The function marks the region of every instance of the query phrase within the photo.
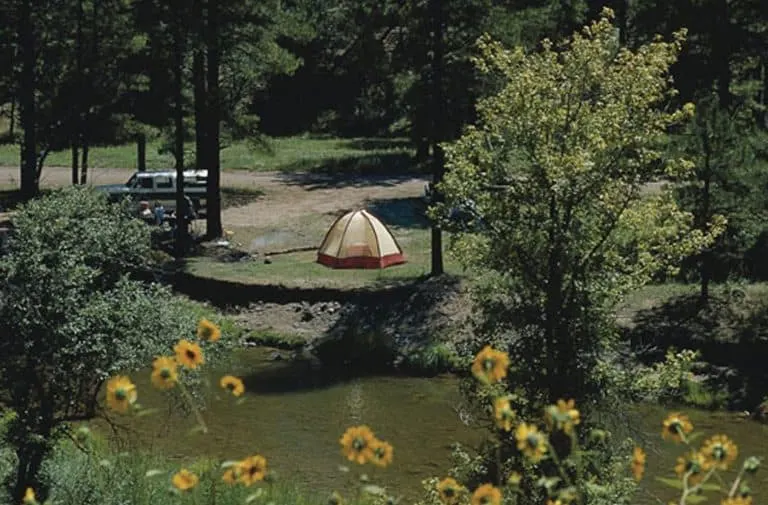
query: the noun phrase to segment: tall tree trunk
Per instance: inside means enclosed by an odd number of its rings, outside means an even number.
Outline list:
[[[444,151],[440,144],[445,138],[444,134],[445,128],[445,117],[444,113],[445,107],[443,90],[444,70],[444,16],[442,0],[429,0],[429,15],[432,23],[433,49],[431,93],[432,97],[432,109],[431,114],[432,118],[431,139],[433,154],[433,189],[444,179],[445,163]],[[442,232],[437,224],[433,223],[431,231],[431,275],[435,276],[444,273],[442,246]],[[434,191],[435,198],[438,202],[442,200],[442,194],[438,191]]]
[[[206,77],[205,72],[205,56],[202,48],[196,46],[193,58],[193,71],[192,73],[194,93],[195,146],[195,165],[198,170],[206,168],[208,161],[208,157],[205,152],[206,148],[206,119],[205,115],[207,106],[205,81]]]
[[[220,61],[219,20],[219,8],[217,0],[209,0],[207,4],[208,8],[207,41],[207,88],[208,94],[207,143],[206,152],[208,167],[207,210],[207,234],[210,239],[224,235],[221,217],[220,168],[220,114],[221,100],[219,84]]]
[[[720,106],[724,108],[728,108],[732,101],[732,96],[730,90],[730,86],[732,79],[732,73],[730,67],[730,59],[732,51],[731,30],[730,24],[728,0],[717,0],[712,18],[715,25],[713,29],[713,53],[714,65],[717,81],[717,90]]]
[[[83,153],[83,159],[81,167],[80,185],[84,185],[87,183],[88,171],[88,165],[87,161],[89,140],[89,136],[91,129],[92,115],[90,111],[90,107],[91,103],[90,98],[93,93],[93,86],[89,80],[88,84],[80,87],[83,91],[80,102],[82,114],[80,124],[80,135]],[[93,37],[91,49],[91,69],[93,69],[98,59],[99,47],[99,29],[98,25],[100,0],[94,0],[93,5],[92,19]]]
[[[80,180],[80,184],[83,185],[87,184],[87,178],[89,162],[89,141],[87,135],[83,135],[81,140],[82,144],[81,176]]]
[[[184,196],[184,138],[183,115],[183,75],[184,53],[184,28],[182,24],[183,12],[175,12],[175,21],[173,46],[174,58],[174,85],[174,131],[176,170],[176,231],[175,252],[176,258],[182,258],[186,251],[187,237],[186,214],[186,204]]]
[[[16,96],[15,92],[11,94],[10,115],[9,130],[9,134],[10,140],[14,138],[15,131],[16,111]]]
[[[83,77],[83,31],[83,0],[78,0],[77,5],[75,50],[76,54],[76,76],[75,80],[76,84],[75,94],[72,105],[72,110],[70,131],[72,159],[72,184],[77,185],[79,181],[79,145],[82,135],[82,97],[84,80]]]
[[[24,198],[32,198],[39,192],[37,173],[36,110],[35,95],[36,84],[35,71],[36,56],[35,51],[36,42],[32,17],[32,6],[33,0],[19,0],[19,16],[17,28],[22,65],[18,90],[19,98],[21,125],[24,132],[20,164],[21,193]]]
[[[207,100],[206,91],[205,46],[205,28],[203,0],[195,0],[193,16],[195,20],[195,42],[192,72],[194,99],[195,141],[195,165],[198,170],[204,169],[208,164],[208,156],[206,152],[206,140],[207,135],[206,120]]]
[[[714,128],[716,123],[715,118],[719,111],[715,109],[713,115],[713,119],[711,126],[706,125],[702,133],[702,144],[704,157],[703,170],[703,187],[701,195],[701,203],[699,221],[699,227],[702,231],[706,231],[708,222],[710,221],[711,203],[711,188],[712,172],[711,168],[712,146],[710,145],[709,136],[710,128]],[[709,293],[709,288],[711,277],[711,251],[705,250],[700,253],[699,262],[700,286],[700,302],[701,306],[707,306],[710,300]]]
[[[77,139],[77,134],[72,135],[71,142],[71,175],[72,185],[77,185],[79,181],[79,149]]]
[[[137,167],[139,172],[143,172],[146,171],[146,136],[144,133],[140,133],[137,137]]]

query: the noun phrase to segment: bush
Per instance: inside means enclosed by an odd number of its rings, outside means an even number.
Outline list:
[[[130,216],[126,207],[109,203],[104,195],[81,187],[57,191],[23,206],[14,218],[14,232],[9,242],[7,254],[0,258],[0,336],[0,388],[3,404],[16,413],[4,438],[15,451],[20,470],[9,485],[14,501],[21,498],[25,486],[41,487],[36,474],[57,435],[61,433],[67,422],[87,419],[99,413],[97,396],[105,379],[116,372],[141,368],[180,336],[194,334],[196,319],[190,316],[189,305],[178,301],[166,287],[145,284],[130,277],[145,270],[150,249],[148,227]]]

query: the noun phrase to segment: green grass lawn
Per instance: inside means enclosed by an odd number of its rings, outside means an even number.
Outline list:
[[[288,171],[346,172],[350,173],[380,169],[389,173],[406,170],[413,170],[412,151],[407,139],[366,139],[314,138],[306,136],[269,139],[267,149],[257,147],[246,141],[235,142],[221,150],[221,166],[226,169],[237,169],[263,171],[281,170]],[[137,169],[137,151],[135,143],[116,146],[96,146],[90,149],[89,166],[97,168],[114,168]],[[146,146],[147,169],[165,169],[173,167],[174,160],[171,154],[159,154],[160,142],[151,142]],[[0,166],[17,166],[19,158],[19,146],[15,144],[0,145]],[[70,151],[51,152],[46,160],[46,166],[71,166]],[[186,143],[187,159],[192,159],[194,154],[194,143]]]
[[[428,229],[406,229],[392,228],[393,232],[405,252],[407,263],[378,270],[332,269],[316,263],[316,250],[268,256],[272,263],[266,264],[262,255],[247,261],[226,262],[213,257],[206,256],[189,259],[187,270],[191,274],[247,284],[273,284],[293,287],[314,288],[324,287],[342,289],[370,286],[383,286],[407,282],[428,274],[430,270],[430,233]],[[447,252],[444,256],[446,271],[453,274],[459,273],[460,267]]]

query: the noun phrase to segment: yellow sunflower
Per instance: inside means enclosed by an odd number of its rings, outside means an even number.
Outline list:
[[[546,420],[550,429],[556,428],[561,430],[570,435],[573,431],[573,426],[580,424],[580,413],[575,407],[575,401],[571,399],[567,401],[560,399],[556,405],[549,406],[546,410]]]
[[[120,413],[125,413],[132,404],[136,402],[137,396],[136,387],[127,376],[116,376],[108,380],[106,388],[107,392],[106,400],[110,409]]]
[[[241,379],[230,375],[226,375],[220,379],[220,386],[224,389],[229,392],[233,395],[237,397],[241,396],[245,390],[244,385]]]
[[[238,468],[236,467],[230,467],[225,470],[222,476],[222,480],[226,483],[232,485],[238,481],[239,477]]]
[[[480,381],[486,384],[495,383],[500,381],[506,377],[509,364],[509,358],[507,353],[495,350],[489,346],[485,346],[476,356],[471,367],[473,375]]]
[[[507,397],[499,397],[494,400],[494,417],[498,428],[508,432],[512,430],[512,426],[516,416],[515,411],[511,408],[510,399]]]
[[[693,426],[688,417],[679,413],[671,413],[663,422],[662,438],[666,440],[670,439],[677,442],[682,442],[685,435],[689,434],[693,430]]]
[[[501,491],[497,488],[490,484],[483,484],[474,491],[471,498],[471,505],[501,505],[502,497]]]
[[[371,462],[375,465],[381,467],[385,467],[392,463],[393,459],[393,446],[387,442],[379,440],[374,440],[373,444],[371,444],[372,454]]]
[[[752,499],[751,495],[746,497],[742,497],[726,498],[721,501],[721,505],[752,505]]]
[[[204,318],[199,321],[197,328],[197,336],[199,339],[214,342],[218,341],[221,337],[221,330],[217,325],[205,318]]]
[[[193,369],[204,363],[204,357],[200,346],[187,340],[181,339],[174,347],[176,361],[183,366],[188,368]]]
[[[32,505],[37,503],[36,498],[36,496],[33,488],[31,487],[27,487],[23,498],[23,502],[21,502],[25,505]]]
[[[547,442],[544,434],[540,433],[535,425],[521,423],[517,428],[515,434],[518,449],[524,453],[533,463],[538,463],[547,451]]]
[[[721,470],[726,470],[736,459],[738,455],[738,448],[726,435],[716,435],[705,441],[701,450],[702,455],[706,458],[708,468],[715,467]]]
[[[185,469],[181,469],[180,471],[175,474],[172,478],[172,483],[174,487],[181,491],[186,491],[191,489],[195,487],[198,483],[198,476],[191,472]]]
[[[238,465],[239,476],[240,480],[245,486],[249,486],[257,482],[264,480],[267,470],[267,462],[266,458],[260,455],[256,455],[243,459]]]
[[[547,503],[547,505],[563,505],[563,504],[559,499],[557,500],[549,500],[548,498]]]
[[[173,357],[158,357],[153,362],[153,370],[151,376],[151,381],[154,386],[159,389],[170,389],[174,387],[178,379],[177,364]]]
[[[644,450],[639,447],[635,447],[633,452],[633,456],[631,464],[631,469],[634,477],[637,482],[641,480],[645,470],[646,458],[646,454]]]
[[[454,505],[459,501],[460,495],[464,489],[455,479],[449,477],[442,480],[438,483],[437,488],[441,501],[446,505]]]
[[[340,440],[342,451],[349,461],[353,461],[359,464],[364,464],[374,458],[373,447],[375,442],[375,438],[373,433],[366,425],[354,427],[348,428]]]
[[[688,475],[688,485],[693,486],[700,482],[704,476],[704,470],[706,469],[707,461],[702,453],[693,451],[685,456],[678,457],[676,466],[675,467],[675,472],[680,479],[683,479],[686,474]]]

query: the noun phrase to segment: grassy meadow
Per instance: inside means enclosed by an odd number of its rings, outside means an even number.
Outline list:
[[[276,171],[362,172],[366,167],[379,166],[386,161],[387,171],[400,171],[410,169],[411,148],[407,139],[324,138],[303,136],[268,139],[264,146],[245,141],[235,141],[221,149],[221,165],[225,170]],[[95,168],[106,168],[137,169],[137,148],[135,143],[111,146],[93,146],[89,152],[89,166]],[[161,142],[147,142],[146,163],[149,170],[168,169],[174,166],[174,157],[169,153],[161,154]],[[0,149],[0,166],[17,166],[19,162],[19,146],[15,144],[1,144]],[[71,155],[69,150],[50,152],[44,166],[53,167],[68,167],[71,163]],[[186,160],[194,159],[194,143],[188,142],[185,146]]]

